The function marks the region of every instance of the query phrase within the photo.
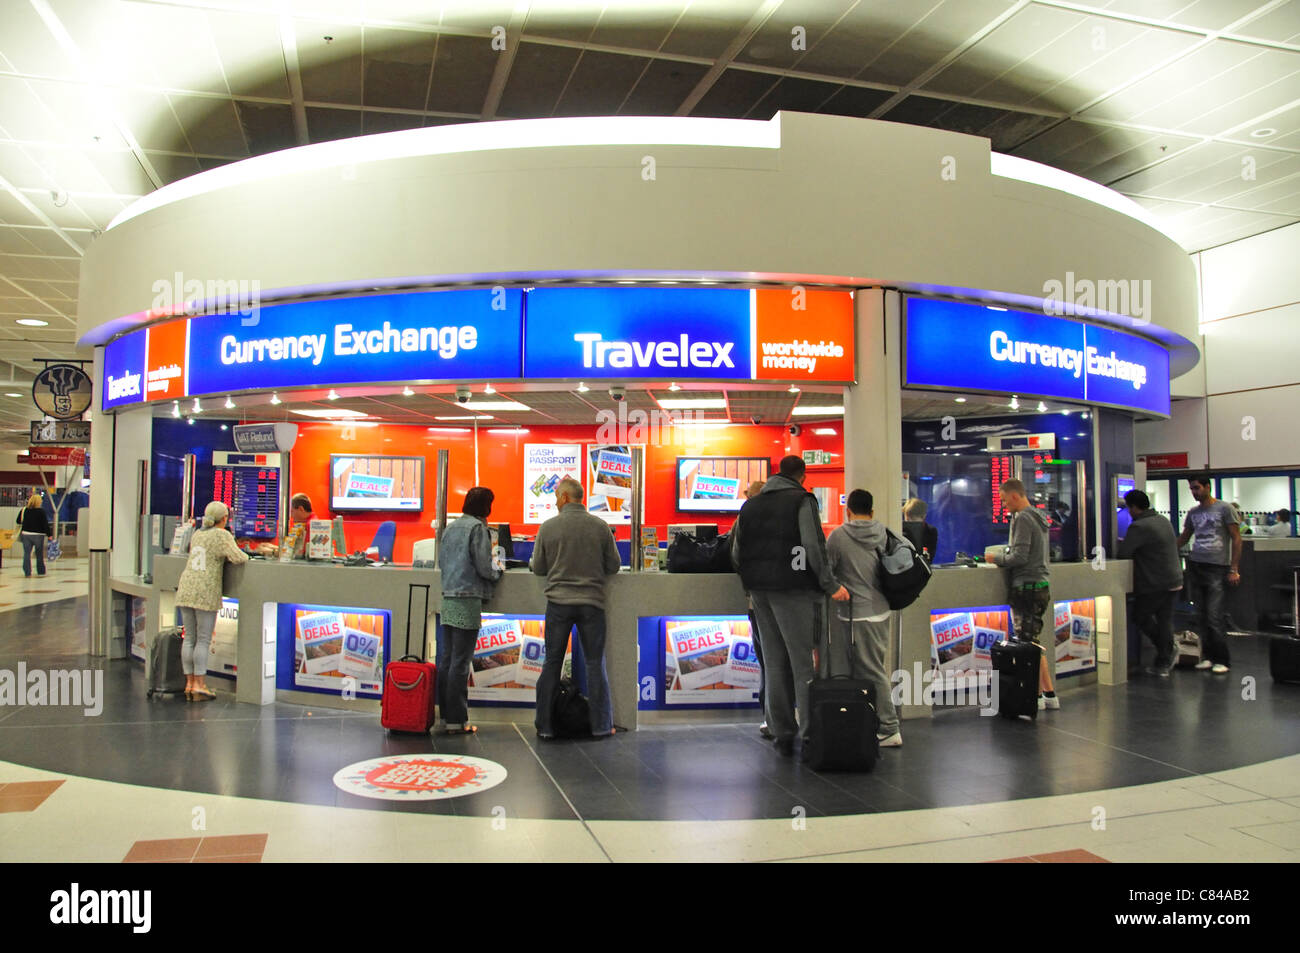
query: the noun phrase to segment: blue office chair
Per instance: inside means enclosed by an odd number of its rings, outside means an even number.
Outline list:
[[[384,521],[379,526],[372,542],[366,550],[367,555],[375,554],[377,561],[386,563],[392,562],[395,543],[396,529],[396,521]]]

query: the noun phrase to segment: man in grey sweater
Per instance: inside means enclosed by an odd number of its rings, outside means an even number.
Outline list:
[[[850,601],[839,604],[838,621],[845,624],[831,626],[831,663],[847,654],[851,678],[872,681],[875,686],[875,704],[879,720],[878,739],[880,747],[897,747],[902,745],[899,721],[892,698],[892,685],[886,669],[890,613],[888,601],[879,588],[879,554],[888,541],[885,525],[874,519],[872,494],[864,489],[854,489],[847,496],[847,521],[831,533],[826,543],[832,573],[850,593]]]
[[[1010,570],[1008,600],[1017,640],[1038,643],[1044,620],[1044,613],[1050,611],[1052,606],[1049,582],[1049,563],[1048,526],[1046,517],[1029,503],[1024,485],[1020,480],[1010,479],[1000,484],[999,493],[1003,507],[1011,513],[1008,545],[1002,553],[985,555],[985,561]],[[1045,652],[1040,655],[1039,709],[1060,709],[1060,703],[1055,693]]]
[[[583,486],[574,479],[563,479],[555,489],[559,514],[542,524],[538,532],[530,567],[535,574],[547,577],[544,589],[547,599],[545,619],[546,658],[538,681],[535,725],[539,738],[554,738],[553,711],[570,631],[576,626],[585,660],[592,735],[605,738],[613,734],[612,707],[604,658],[606,637],[605,596],[605,577],[618,573],[621,563],[610,526],[585,510]]]
[[[1117,554],[1119,558],[1133,560],[1133,586],[1130,615],[1131,620],[1155,645],[1156,655],[1153,665],[1143,670],[1145,674],[1168,678],[1175,661],[1173,649],[1173,614],[1176,597],[1183,586],[1183,573],[1176,537],[1171,522],[1151,509],[1149,498],[1143,491],[1135,489],[1126,493],[1123,499],[1133,520],[1119,544]]]

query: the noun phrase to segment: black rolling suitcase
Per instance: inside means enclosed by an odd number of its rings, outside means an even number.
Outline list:
[[[147,696],[151,698],[158,695],[177,694],[184,692],[186,682],[186,677],[183,671],[181,652],[183,640],[183,628],[176,626],[161,629],[151,648],[149,665],[150,681]]]
[[[1037,702],[1041,649],[1036,643],[1003,640],[995,643],[990,650],[992,666],[998,674],[998,692],[997,705],[999,714],[1003,717],[1013,719],[1023,715],[1035,720],[1038,712]]]
[[[1270,674],[1275,682],[1300,682],[1300,639],[1282,636],[1270,638],[1269,653]]]
[[[874,703],[874,687],[871,682],[844,676],[814,678],[810,683],[810,711],[806,714],[810,720],[802,751],[803,759],[814,771],[871,771],[878,757],[878,719]],[[826,609],[826,637],[820,660],[820,668],[823,675],[831,671],[832,646],[830,632],[837,623],[831,618],[832,606]]]

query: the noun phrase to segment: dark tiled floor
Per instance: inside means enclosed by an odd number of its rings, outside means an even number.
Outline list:
[[[1232,639],[1233,671],[1225,677],[1180,670],[1169,680],[1137,679],[1122,687],[1063,691],[1063,709],[1041,714],[1036,724],[981,717],[974,710],[954,710],[903,723],[904,748],[885,750],[871,774],[817,774],[760,739],[754,724],[654,727],[600,742],[537,742],[525,711],[519,725],[483,725],[476,737],[393,737],[382,730],[376,716],[281,704],[262,707],[236,704],[228,693],[199,707],[179,699],[146,700],[142,666],[132,661],[100,661],[81,655],[86,601],[79,598],[0,614],[0,668],[102,668],[105,686],[103,714],[89,718],[78,708],[0,708],[0,759],[49,770],[164,788],[389,811],[485,817],[499,805],[512,817],[610,819],[725,819],[790,816],[796,806],[812,816],[896,811],[1079,792],[1194,776],[1300,752],[1300,686],[1274,684],[1268,675],[1266,642],[1256,637]],[[338,768],[369,758],[433,751],[474,755],[506,767],[507,782],[482,793],[455,799],[408,803],[366,799],[337,790],[331,780]],[[1254,677],[1254,698],[1242,685],[1246,677]]]

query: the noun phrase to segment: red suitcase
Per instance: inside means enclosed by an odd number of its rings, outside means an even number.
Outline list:
[[[435,721],[436,668],[434,664],[421,661],[417,656],[409,655],[386,666],[381,705],[381,725],[391,731],[427,733]]]

